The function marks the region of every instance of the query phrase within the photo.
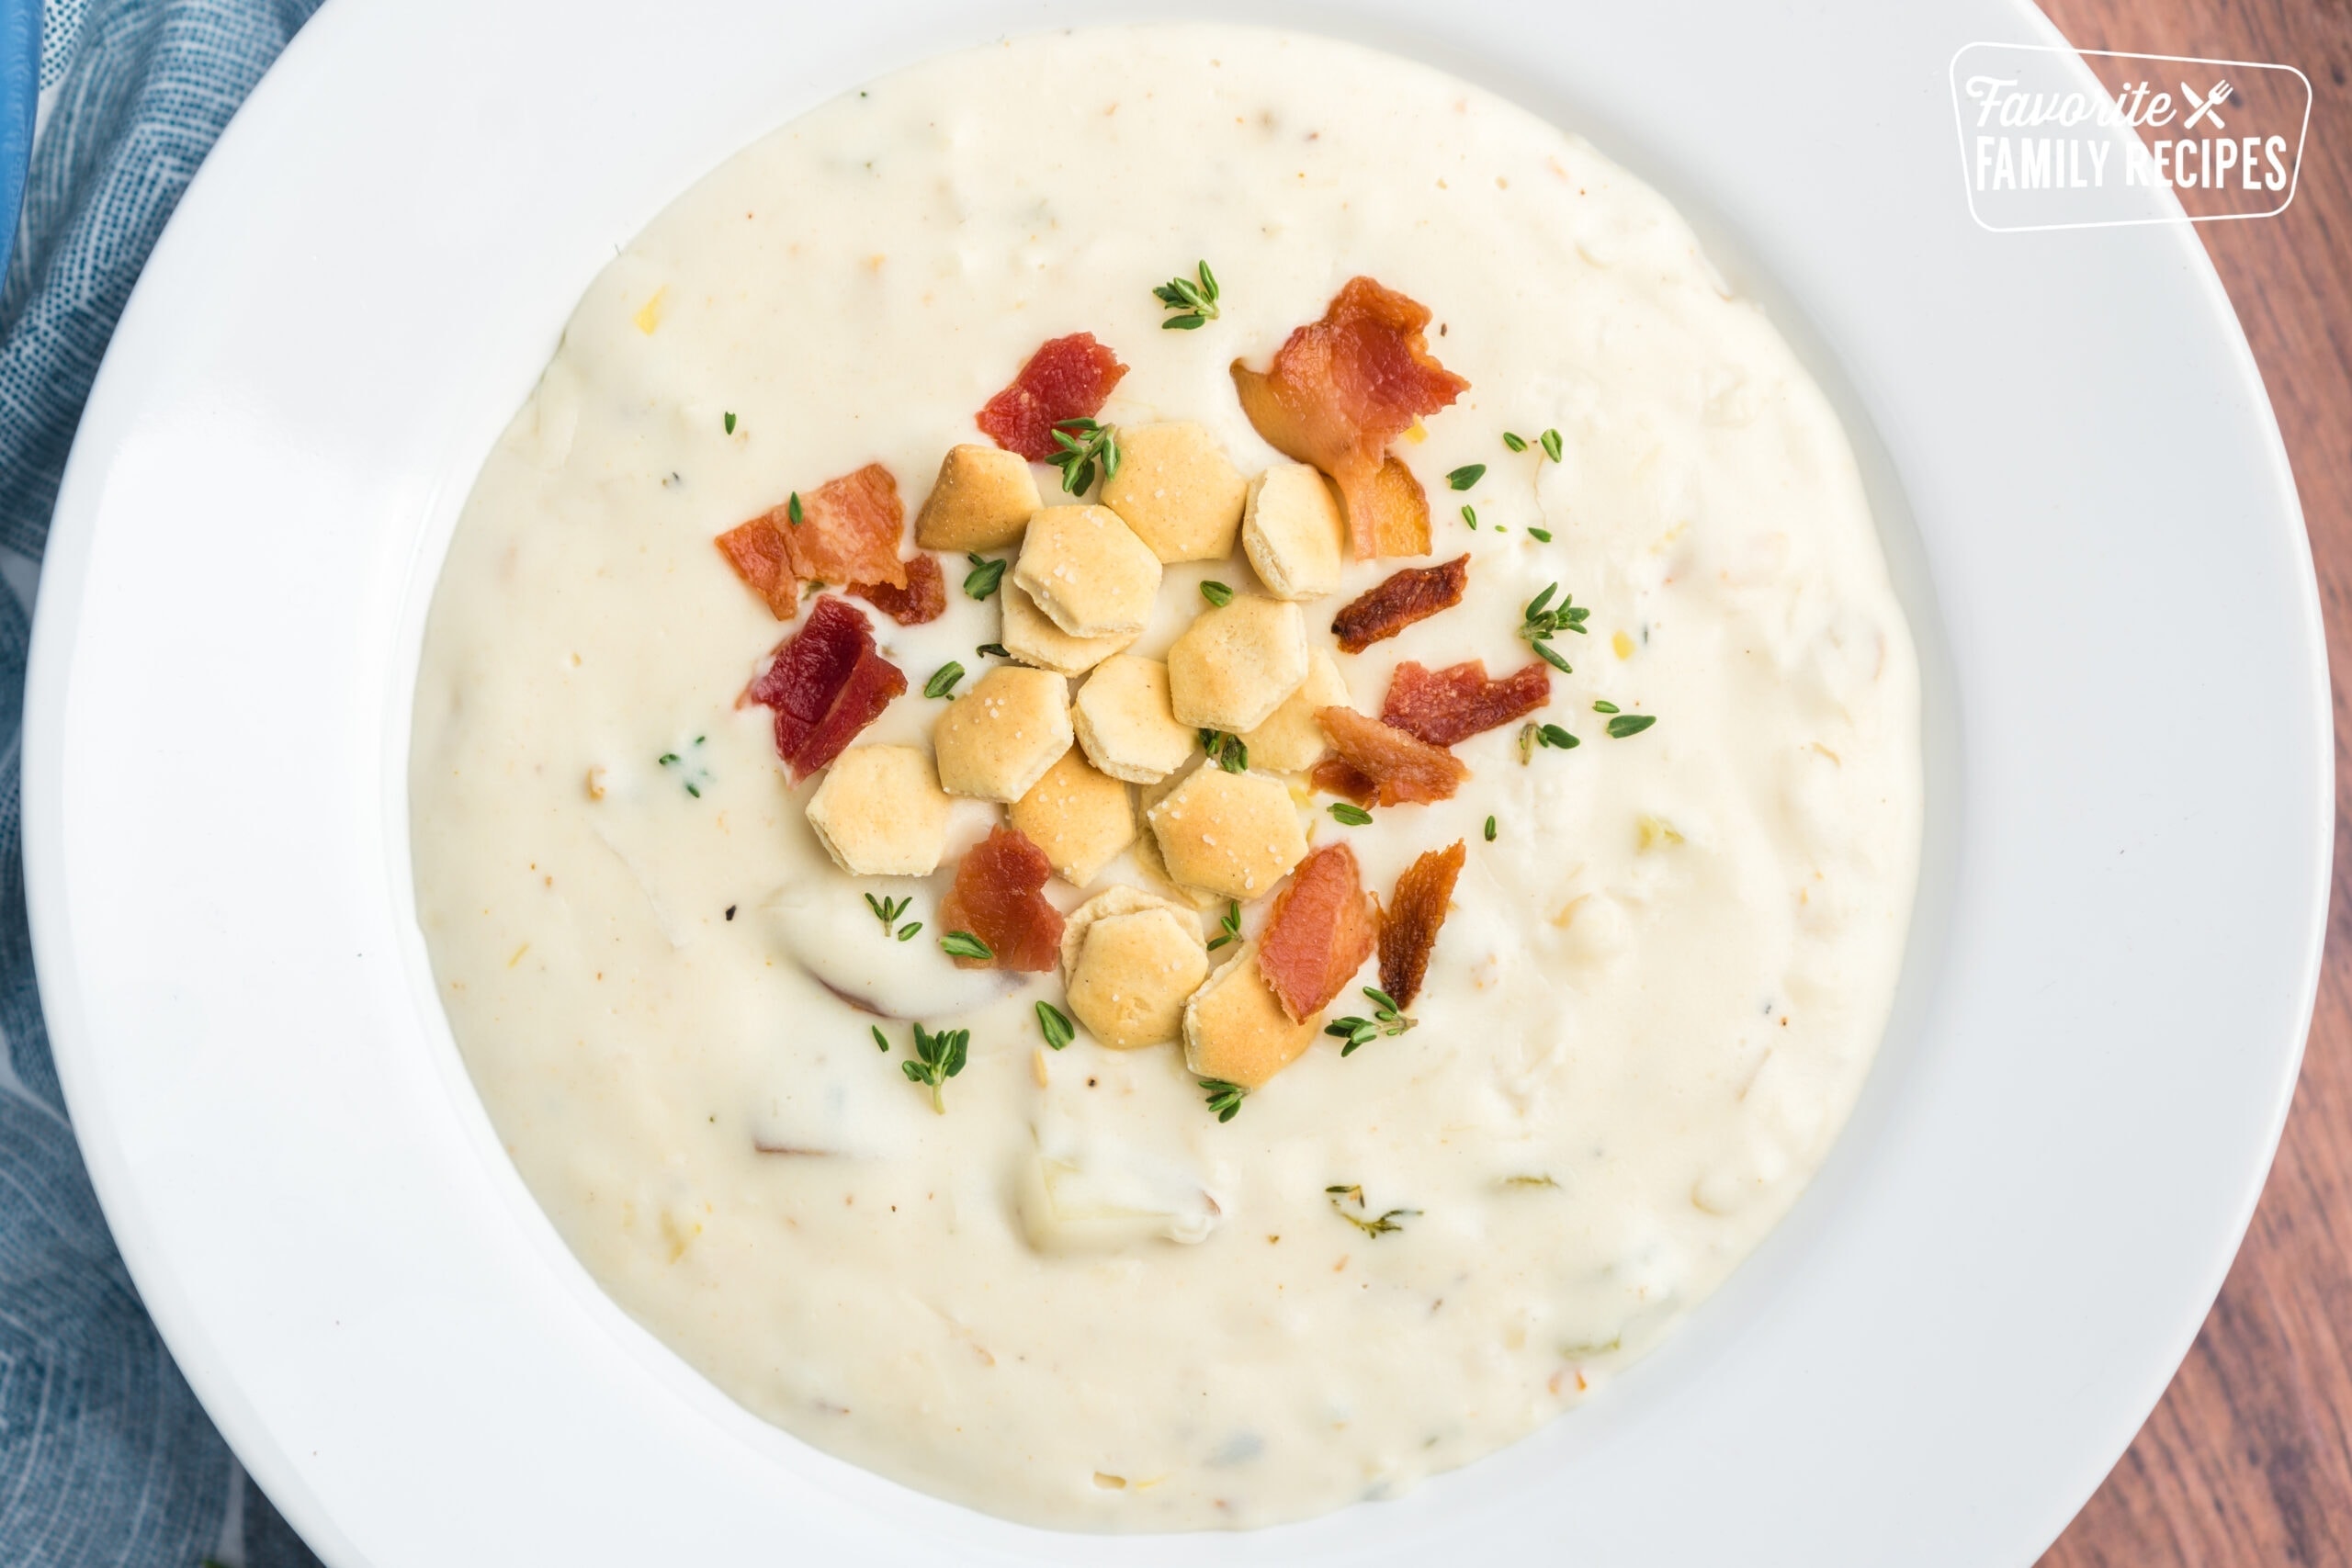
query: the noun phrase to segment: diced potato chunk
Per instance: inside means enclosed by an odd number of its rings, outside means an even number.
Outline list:
[[[1320,1017],[1295,1022],[1289,1018],[1259,970],[1257,942],[1246,943],[1192,998],[1183,1011],[1182,1029],[1188,1069],[1200,1077],[1257,1089],[1307,1050],[1317,1038]]]
[[[1329,752],[1329,738],[1316,717],[1317,710],[1329,705],[1351,706],[1352,698],[1331,652],[1318,648],[1310,658],[1308,677],[1263,724],[1241,736],[1252,768],[1277,773],[1298,773],[1310,768]]]
[[[1309,465],[1293,464],[1270,468],[1250,484],[1240,530],[1245,555],[1272,596],[1282,601],[1306,601],[1336,592],[1348,555],[1344,518],[1334,492],[1320,472]]]
[[[1197,748],[1195,730],[1177,722],[1170,705],[1167,667],[1159,661],[1121,654],[1098,665],[1073,698],[1073,723],[1078,743],[1096,767],[1112,777],[1139,784],[1151,784],[1182,767]]]
[[[947,793],[1010,803],[1025,795],[1074,744],[1064,679],[1048,671],[1000,665],[950,703],[936,725],[933,739],[940,784]]]
[[[1241,521],[1247,485],[1206,428],[1188,421],[1120,428],[1121,462],[1118,472],[1103,482],[1102,503],[1116,511],[1162,563],[1220,558],[1229,556]]]
[[[1297,605],[1244,593],[1222,606],[1204,611],[1177,638],[1168,653],[1171,706],[1178,723],[1239,735],[1258,727],[1302,683],[1308,672],[1308,646],[1303,615]]]
[[[1000,548],[1018,539],[1042,502],[1032,468],[1018,454],[977,444],[956,446],[945,456],[933,491],[916,517],[916,540],[922,548],[953,551],[979,551]]]
[[[937,783],[931,759],[919,748],[876,745],[852,748],[838,756],[806,805],[806,818],[820,842],[842,870],[855,875],[925,875],[935,870],[944,853],[951,802]]]
[[[1074,637],[1054,624],[1015,583],[1004,581],[998,595],[1001,608],[1001,643],[1011,656],[1023,662],[1066,676],[1080,676],[1135,642],[1136,633],[1094,637]]]
[[[1236,899],[1250,899],[1267,892],[1306,855],[1307,846],[1289,789],[1279,780],[1258,773],[1231,773],[1219,767],[1202,767],[1148,811],[1148,820],[1166,867],[1175,882]]]
[[[1148,621],[1161,577],[1160,561],[1114,511],[1102,505],[1048,507],[1033,514],[1011,578],[1062,631],[1080,637],[1140,634]]]
[[[1094,769],[1074,746],[1064,752],[1038,782],[1013,802],[1009,812],[1012,825],[1038,846],[1061,877],[1079,886],[1089,883],[1136,839],[1138,826],[1126,784]]]
[[[1103,916],[1090,921],[1065,987],[1071,1013],[1106,1047],[1133,1049],[1174,1040],[1180,1033],[1185,1004],[1208,973],[1208,960],[1194,916],[1166,908],[1150,908]]]

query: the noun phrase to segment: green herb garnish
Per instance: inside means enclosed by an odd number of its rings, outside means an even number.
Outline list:
[[[910,897],[895,899],[879,898],[871,893],[865,895],[865,902],[880,922],[886,935],[893,934],[893,928],[910,905]],[[903,942],[922,929],[918,922],[895,931],[896,938]]]
[[[1200,592],[1213,606],[1221,608],[1230,604],[1234,596],[1234,590],[1220,581],[1205,581],[1199,585]]]
[[[1554,583],[1542,592],[1525,606],[1520,635],[1532,642],[1540,642],[1566,630],[1586,636],[1589,609],[1574,605],[1572,594],[1561,596],[1556,606],[1552,602],[1559,585]]]
[[[901,1070],[910,1081],[930,1087],[934,1111],[944,1114],[944,1107],[942,1093],[945,1080],[958,1075],[966,1065],[970,1030],[964,1029],[931,1033],[919,1022],[913,1025],[916,1060],[901,1062]]]
[[[1498,824],[1496,817],[1490,814],[1485,820],[1484,829],[1484,838],[1487,842],[1495,842],[1498,835]]]
[[[1041,999],[1035,1003],[1035,1013],[1046,1043],[1053,1050],[1061,1051],[1075,1039],[1074,1026],[1069,1019],[1048,1002]]]
[[[788,521],[792,526],[797,527],[802,525],[805,514],[802,502],[797,492],[790,492],[786,509]]]
[[[1221,1123],[1232,1121],[1250,1090],[1242,1087],[1224,1080],[1208,1078],[1196,1079],[1200,1088],[1207,1092],[1206,1105]]]
[[[964,580],[963,588],[967,596],[977,601],[983,601],[996,592],[1008,564],[1005,559],[992,559],[967,552],[967,558],[974,568]]]
[[[723,423],[724,433],[730,435],[735,432],[737,422],[737,416],[732,411],[724,412]]]
[[[1545,456],[1555,463],[1562,461],[1563,442],[1560,434],[1556,429],[1546,429],[1539,438],[1539,443]]]
[[[993,951],[980,939],[969,931],[955,931],[947,933],[940,939],[939,944],[943,951],[952,957],[986,961],[994,959]]]
[[[1592,705],[1592,711],[1599,714],[1612,715],[1621,711],[1618,705],[1606,700],[1595,700]]]
[[[1220,934],[1206,942],[1205,951],[1213,952],[1238,939],[1239,935],[1239,910],[1238,901],[1229,901],[1227,910],[1220,920]]]
[[[1087,417],[1058,422],[1052,429],[1057,449],[1046,459],[1062,470],[1061,489],[1071,495],[1081,495],[1094,484],[1098,468],[1103,480],[1116,477],[1121,457],[1114,427]]]
[[[1335,1184],[1325,1188],[1334,1212],[1369,1235],[1375,1236],[1401,1231],[1401,1220],[1419,1215],[1419,1210],[1402,1208],[1390,1209],[1376,1216],[1348,1213],[1344,1205],[1349,1201],[1354,1201],[1360,1211],[1367,1207],[1360,1184]]]
[[[1548,664],[1565,673],[1573,673],[1573,666],[1546,641],[1536,641],[1532,644],[1534,652]]]
[[[1328,809],[1332,818],[1342,825],[1353,827],[1368,825],[1374,820],[1372,813],[1351,802],[1340,801],[1330,804]]]
[[[1607,733],[1613,739],[1627,738],[1644,731],[1657,722],[1657,716],[1642,714],[1620,714],[1608,721]]]
[[[1558,725],[1546,723],[1537,728],[1537,739],[1543,746],[1563,750],[1573,749],[1581,744],[1579,739]]]
[[[1530,526],[1527,531],[1531,536],[1542,542],[1548,543],[1553,541],[1553,535],[1550,530],[1544,528]]]
[[[1194,330],[1219,315],[1219,287],[1206,261],[1197,263],[1197,280],[1179,276],[1151,291],[1165,308],[1182,312],[1162,321],[1163,330]]]
[[[1450,487],[1456,491],[1463,491],[1473,488],[1484,475],[1487,470],[1486,465],[1474,463],[1457,468],[1447,474],[1446,479]]]
[[[1539,726],[1532,722],[1521,726],[1517,737],[1518,746],[1522,765],[1527,765],[1532,760],[1532,751],[1537,742]]]
[[[958,662],[951,660],[933,673],[924,685],[923,694],[927,698],[941,699],[950,696],[955,687],[966,673],[965,668]]]
[[[1477,529],[1479,525],[1475,507],[1465,503],[1460,509],[1461,516],[1468,526],[1474,530]]]
[[[1006,659],[1012,657],[1008,649],[998,643],[980,644],[976,649],[978,655]]]
[[[1507,431],[1502,434],[1501,440],[1508,449],[1514,453],[1522,453],[1527,450],[1529,444],[1525,439],[1510,432]]]
[[[1369,1020],[1353,1016],[1338,1019],[1327,1025],[1323,1032],[1344,1041],[1340,1055],[1344,1057],[1377,1038],[1398,1036],[1417,1026],[1418,1021],[1404,1015],[1388,994],[1375,987],[1364,987],[1363,994],[1374,1004],[1374,1017]]]
[[[871,1027],[871,1034],[879,1051],[887,1055],[889,1050],[889,1043],[877,1025]]]
[[[1240,773],[1248,771],[1249,756],[1246,745],[1238,737],[1212,729],[1203,728],[1196,731],[1201,745],[1210,760],[1228,773]]]

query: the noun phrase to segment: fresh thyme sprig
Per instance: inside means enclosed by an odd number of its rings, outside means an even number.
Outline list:
[[[970,1034],[968,1028],[932,1033],[919,1022],[913,1024],[915,1060],[901,1062],[901,1070],[910,1081],[929,1087],[935,1112],[944,1114],[943,1090],[945,1080],[960,1074],[966,1064]]]
[[[1061,489],[1068,493],[1080,496],[1093,485],[1098,470],[1105,481],[1117,475],[1121,456],[1114,426],[1089,418],[1080,418],[1058,422],[1052,429],[1057,449],[1046,459],[1062,470]]]
[[[1228,1122],[1234,1118],[1250,1091],[1245,1088],[1221,1079],[1201,1078],[1196,1080],[1200,1088],[1207,1093],[1206,1105],[1220,1122]]]
[[[875,911],[875,919],[882,922],[882,936],[896,936],[901,942],[923,929],[919,923],[899,931],[899,917],[906,914],[906,908],[916,901],[911,898],[875,898],[872,893],[865,897],[865,907]]]
[[[1548,586],[1526,605],[1519,633],[1547,663],[1565,673],[1574,673],[1568,660],[1550,646],[1550,639],[1564,630],[1586,636],[1589,609],[1574,605],[1572,594],[1561,594],[1555,606],[1552,602],[1560,590],[1557,582]]]
[[[1246,744],[1237,736],[1213,729],[1202,728],[1197,731],[1199,741],[1210,760],[1229,773],[1247,773],[1249,766],[1249,755]]]
[[[1004,558],[991,559],[974,553],[967,553],[967,559],[974,567],[964,581],[963,588],[967,596],[977,601],[983,601],[996,592],[1008,563]]]
[[[1368,1208],[1360,1184],[1334,1184],[1325,1188],[1334,1212],[1368,1235],[1374,1237],[1401,1231],[1403,1219],[1419,1216],[1420,1210],[1394,1207],[1375,1216],[1363,1213],[1350,1213],[1344,1205],[1351,1199],[1361,1211]]]
[[[1417,1026],[1418,1021],[1405,1015],[1387,993],[1376,987],[1365,987],[1363,994],[1375,1005],[1373,1019],[1351,1016],[1335,1020],[1325,1027],[1324,1033],[1345,1041],[1340,1052],[1343,1058],[1379,1037],[1396,1037]]]
[[[995,957],[992,949],[979,938],[967,931],[953,931],[940,938],[939,944],[943,951],[952,957],[987,961]]]
[[[1227,909],[1220,920],[1220,934],[1207,942],[1205,951],[1212,952],[1238,939],[1240,929],[1238,901],[1229,901]]]
[[[1206,261],[1198,262],[1195,279],[1178,276],[1151,290],[1164,308],[1181,312],[1161,321],[1164,330],[1194,330],[1219,315],[1219,286]]]
[[[1035,1012],[1044,1039],[1048,1046],[1057,1052],[1065,1048],[1075,1039],[1074,1026],[1069,1019],[1047,1001],[1040,999],[1035,1005]]]

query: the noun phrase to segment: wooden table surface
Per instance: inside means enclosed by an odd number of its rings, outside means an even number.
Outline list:
[[[2199,231],[2243,321],[2285,434],[2313,548],[2329,636],[2337,742],[2336,850],[2324,972],[2301,1077],[2275,1167],[2240,1256],[2187,1361],[2129,1451],[2043,1561],[2043,1568],[2259,1568],[2352,1564],[2352,901],[2348,901],[2352,712],[2352,0],[2041,0],[2048,14],[2075,47],[2293,63],[2311,79],[2315,96],[2297,193],[2287,212],[2271,220],[2200,225]]]

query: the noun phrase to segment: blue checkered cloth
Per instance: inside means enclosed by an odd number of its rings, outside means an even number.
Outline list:
[[[124,1269],[93,1195],[60,1094],[32,971],[21,854],[19,740],[30,599],[65,458],[95,373],[122,306],[176,201],[228,118],[319,0],[47,0],[42,39],[43,118],[35,141],[20,225],[0,294],[0,1562],[20,1568],[195,1568],[208,1558],[234,1568],[284,1568],[318,1562],[242,1472],[161,1343]]]

